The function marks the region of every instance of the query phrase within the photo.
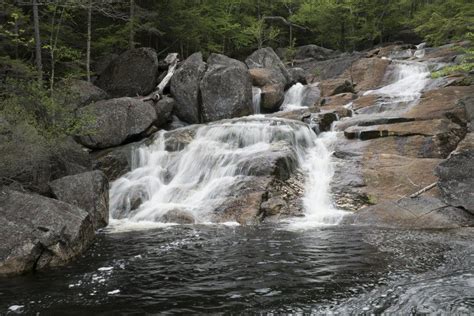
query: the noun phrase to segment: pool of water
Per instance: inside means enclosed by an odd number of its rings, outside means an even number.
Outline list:
[[[474,311],[474,274],[472,238],[474,234],[472,229],[449,231],[407,231],[340,226],[332,226],[301,230],[290,230],[282,224],[255,227],[208,225],[172,226],[143,231],[115,232],[103,232],[85,255],[68,266],[26,276],[0,280],[0,314],[18,313],[48,315],[81,315],[89,313],[107,315],[137,315],[149,313],[316,313],[381,312],[423,312],[467,313]]]

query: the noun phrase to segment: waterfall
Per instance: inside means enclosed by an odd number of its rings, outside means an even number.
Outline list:
[[[193,139],[179,151],[167,150],[167,132],[160,132],[152,145],[139,148],[135,153],[135,166],[133,170],[121,178],[112,183],[110,193],[111,217],[116,220],[125,219],[133,223],[144,222],[165,222],[168,213],[178,211],[196,223],[213,222],[213,213],[226,199],[238,185],[250,180],[255,169],[255,164],[262,164],[258,157],[264,157],[283,143],[288,144],[295,153],[298,166],[306,176],[304,202],[307,217],[313,222],[334,224],[338,222],[341,212],[335,212],[333,217],[329,191],[329,183],[332,177],[331,152],[326,146],[327,140],[318,137],[307,125],[288,120],[272,118],[249,117],[242,119],[227,120],[197,127]]]
[[[302,104],[304,99],[306,88],[303,84],[299,83],[296,83],[286,92],[282,106],[281,105],[280,110],[285,111],[290,111],[300,109],[304,107]]]
[[[253,99],[253,106],[254,114],[260,114],[261,112],[261,100],[262,90],[258,87],[252,87]]]
[[[427,65],[418,62],[408,61],[393,61],[392,64],[394,68],[393,72],[391,73],[392,83],[376,90],[367,91],[364,95],[374,94],[380,97],[376,107],[369,107],[358,112],[361,114],[374,114],[374,112],[383,113],[389,112],[398,113],[405,111],[406,109],[420,98],[423,90],[430,81],[430,72]]]

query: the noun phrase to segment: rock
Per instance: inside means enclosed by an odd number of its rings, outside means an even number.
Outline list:
[[[194,217],[189,213],[184,211],[178,210],[171,210],[166,213],[161,219],[164,222],[170,223],[185,224],[194,224],[196,221]]]
[[[278,69],[272,68],[255,68],[249,70],[253,85],[261,88],[261,106],[265,111],[269,112],[273,112],[278,111],[284,99],[285,91],[286,79]]]
[[[163,127],[164,129],[165,130],[170,131],[188,126],[189,124],[180,120],[177,116],[173,115],[172,114],[170,122]]]
[[[353,103],[354,101],[357,97],[358,96],[352,93],[342,93],[336,95],[324,97],[321,101],[321,107],[323,107],[326,109],[336,108],[346,106],[350,103]]]
[[[154,124],[155,126],[160,128],[166,125],[171,119],[172,112],[176,105],[176,101],[172,98],[167,96],[162,96],[162,98],[157,102],[150,101],[156,112],[157,119],[155,120]]]
[[[219,65],[228,67],[232,66],[243,69],[244,70],[248,70],[246,64],[240,61],[221,54],[212,53],[208,58],[207,62],[209,66],[215,66]]]
[[[321,94],[320,88],[318,84],[310,84],[306,86],[305,87],[305,88],[301,104],[301,106],[308,107],[319,107]]]
[[[141,135],[156,121],[157,117],[155,109],[150,104],[134,99],[128,97],[96,102],[80,109],[79,114],[85,119],[93,117],[95,122],[90,122],[76,138],[82,144],[93,149],[101,149],[120,145],[128,141],[135,139]]]
[[[266,112],[274,112],[278,111],[280,107],[284,100],[285,94],[283,85],[275,84],[270,84],[265,86],[261,90],[261,108]]]
[[[321,61],[308,61],[295,64],[299,67],[303,68],[308,74],[312,74],[313,78],[312,81],[314,82],[324,80],[337,78],[349,70],[350,70],[352,64],[353,64],[363,56],[361,53],[355,53],[351,54],[344,54],[339,57],[327,60]]]
[[[419,120],[437,119],[446,118],[460,125],[466,125],[469,119],[468,114],[469,110],[473,112],[474,105],[472,98],[470,103],[465,101],[470,97],[474,95],[474,86],[468,86],[464,87],[458,86],[454,86],[450,87],[446,87],[425,92],[419,102],[415,105],[406,113],[402,116]]]
[[[97,86],[103,89],[113,97],[118,97],[144,95],[151,93],[157,84],[158,60],[156,52],[150,48],[137,48],[125,52],[116,58],[112,60],[105,70],[100,75],[97,81],[95,82]]]
[[[441,191],[443,199],[446,203],[453,206],[462,208],[474,215],[474,133],[469,133],[463,141],[459,145],[457,149],[452,153],[448,159],[444,161],[436,168],[436,172],[439,177],[438,186]]]
[[[309,58],[314,59],[319,61],[328,59],[336,54],[333,50],[311,44],[313,45],[307,45],[301,46],[296,48],[296,50],[294,58],[298,60],[307,59]]]
[[[255,68],[249,70],[253,85],[259,87],[263,87],[267,85],[271,85],[276,84],[283,86],[283,91],[286,84],[286,79],[278,69],[272,68]]]
[[[91,220],[88,213],[75,206],[49,198],[31,194],[26,194],[6,189],[0,189],[0,223],[1,227],[0,236],[0,275],[13,275],[65,264],[83,252],[91,243],[94,237],[94,232]]]
[[[103,56],[100,57],[91,64],[93,72],[98,76],[103,73],[106,68],[110,65],[112,61],[118,57],[120,56],[117,54],[111,53],[113,54],[107,54]]]
[[[343,221],[344,224],[360,225],[369,225],[372,227],[391,227],[417,229],[440,229],[466,227],[474,225],[474,217],[463,210],[447,205],[436,198],[424,197],[416,198],[405,198],[395,201],[389,201],[365,208],[356,213],[352,216],[347,216]]]
[[[287,204],[285,200],[281,198],[277,197],[273,197],[266,201],[261,204],[261,208],[265,215],[266,216],[272,216],[277,215],[283,212],[283,210],[287,208]]]
[[[180,151],[184,149],[194,138],[199,127],[199,125],[192,125],[186,127],[177,129],[164,134],[165,142],[165,150],[171,152]]]
[[[221,63],[209,63],[207,71],[203,77],[200,84],[202,99],[202,117],[204,122],[208,122],[250,115],[253,113],[252,97],[252,83],[251,78],[244,64],[221,55],[219,57],[214,54],[214,58],[211,54],[210,62],[218,61]]]
[[[372,204],[376,204],[391,200],[397,200],[404,196],[408,196],[437,181],[437,178],[434,173],[434,169],[441,161],[440,159],[416,158],[387,154],[374,154],[366,152],[363,157],[361,169],[365,185],[363,192],[367,195],[368,199]],[[438,196],[439,192],[436,190],[431,190],[425,193],[425,196]]]
[[[102,171],[107,177],[109,181],[113,181],[124,175],[132,169],[133,156],[136,149],[143,145],[146,142],[142,141],[117,147],[96,151],[91,154],[93,161],[93,169]]]
[[[262,68],[267,68],[276,70],[280,72],[282,76],[286,79],[285,85],[287,86],[291,83],[292,79],[290,74],[283,63],[273,50],[272,48],[268,47],[267,48],[263,48],[256,51],[249,56],[245,61],[249,69]]]
[[[465,132],[460,126],[445,119],[439,119],[437,120],[420,121],[368,126],[353,126],[348,128],[344,131],[344,135],[350,139],[358,138],[362,140],[393,136],[404,137],[419,135],[420,136],[429,136],[439,149],[441,155],[447,156],[451,151],[455,149],[460,140],[464,137]]]
[[[87,212],[91,219],[94,230],[107,226],[109,218],[109,186],[108,181],[104,173],[100,171],[93,171],[65,177],[53,181],[49,184],[55,198],[59,200],[78,207]]]
[[[288,73],[289,72],[292,79],[292,83],[297,83],[297,82],[301,83],[305,85],[307,84],[306,74],[303,68],[297,67],[293,68],[288,69]]]
[[[108,98],[108,94],[104,91],[90,82],[85,81],[81,80],[69,80],[63,84],[67,92],[66,100],[63,101],[66,105],[71,107],[71,109],[76,109],[87,105],[94,102],[100,101]]]
[[[1,127],[0,138],[0,149],[2,156],[0,166],[0,185],[10,185],[49,196],[50,192],[48,182],[61,177],[91,170],[91,161],[88,153],[84,151],[82,147],[70,138],[60,139],[56,140],[54,146],[37,134],[36,130],[24,124],[10,125],[6,123]]]
[[[351,82],[353,82],[357,91],[364,91],[376,89],[382,85],[388,65],[392,62],[390,60],[377,58],[363,58],[354,62],[350,68],[345,73],[345,77]]]
[[[320,83],[321,92],[322,96],[326,97],[335,95],[343,93],[355,93],[354,88],[354,87],[350,81],[343,79],[327,79],[329,80],[325,80]]]
[[[171,93],[174,99],[176,100],[175,113],[178,118],[188,123],[193,124],[199,123],[201,121],[200,114],[200,82],[206,70],[206,63],[204,63],[201,52],[193,54],[182,63],[171,79]]]

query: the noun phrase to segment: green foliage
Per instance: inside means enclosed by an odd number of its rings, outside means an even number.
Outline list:
[[[457,73],[468,73],[474,70],[474,33],[470,32],[465,35],[465,39],[469,40],[469,46],[466,48],[458,47],[459,50],[464,53],[463,59],[458,65],[454,65],[446,67],[436,72],[432,73],[432,78],[437,78]]]

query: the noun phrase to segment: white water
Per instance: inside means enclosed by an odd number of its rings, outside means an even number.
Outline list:
[[[260,114],[261,112],[261,102],[262,90],[258,87],[252,87],[253,99],[253,106],[254,114]]]
[[[225,202],[238,185],[244,185],[253,179],[253,173],[258,164],[266,163],[264,158],[273,152],[289,146],[295,153],[297,166],[301,168],[307,176],[305,187],[304,204],[308,223],[335,224],[340,220],[342,213],[335,211],[331,206],[329,191],[329,183],[332,177],[331,153],[327,146],[328,140],[317,136],[306,124],[280,119],[268,119],[254,117],[250,118],[213,123],[198,128],[192,141],[182,151],[172,152],[166,150],[166,134],[162,132],[151,146],[139,148],[135,154],[135,168],[123,177],[112,183],[110,194],[111,200],[111,215],[114,223],[124,230],[124,225],[131,224],[137,227],[149,227],[151,223],[171,221],[166,218],[168,212],[179,212],[180,216],[191,218],[193,223],[207,223],[215,221],[214,211]],[[133,202],[138,196],[142,202],[137,209],[133,209]]]
[[[283,103],[280,108],[281,111],[290,111],[300,109],[305,107],[302,104],[306,90],[306,86],[300,83],[296,83],[285,93],[285,97]]]

